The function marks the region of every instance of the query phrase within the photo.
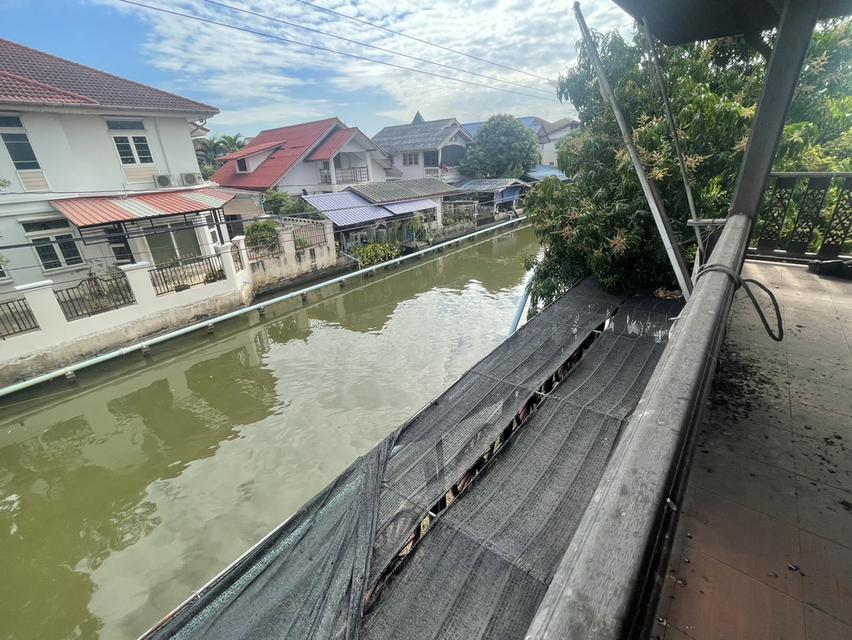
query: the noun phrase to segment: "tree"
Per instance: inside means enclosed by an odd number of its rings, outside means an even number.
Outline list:
[[[522,124],[514,116],[501,114],[493,116],[478,130],[474,140],[467,148],[466,157],[461,166],[461,172],[466,176],[489,178],[516,178],[535,166],[540,162],[541,156],[537,139],[534,133]]]
[[[216,158],[226,154],[231,153],[245,147],[247,143],[240,133],[233,135],[212,136],[208,137],[195,138],[193,142],[200,170],[204,179],[208,179],[219,167],[216,162]]]
[[[278,216],[291,216],[307,218],[323,219],[324,217],[312,206],[300,198],[291,196],[286,192],[270,189],[264,193],[263,206],[264,210]]]
[[[231,153],[239,150],[246,146],[247,142],[239,132],[233,135],[222,135],[217,139],[224,149],[226,153]]]
[[[524,206],[545,251],[540,259],[529,261],[536,268],[530,287],[535,303],[551,301],[585,275],[595,275],[606,288],[632,290],[653,284],[674,285],[674,277],[610,107],[601,96],[588,53],[582,48],[577,65],[559,80],[558,97],[569,100],[577,109],[582,127],[576,135],[564,138],[559,145],[559,167],[575,180],[565,186],[549,179],[538,184],[529,193]],[[726,39],[677,47],[659,47],[661,63],[699,215],[706,218],[725,217],[762,86],[765,61],[741,39]],[[850,70],[850,20],[826,23],[815,33],[775,163],[776,168],[807,170],[848,168],[852,143],[852,100],[847,96],[852,77]],[[594,36],[618,102],[634,130],[634,141],[646,170],[658,189],[684,251],[689,254],[695,250],[686,222],[689,210],[659,97],[654,93],[642,33],[629,44],[617,32]]]

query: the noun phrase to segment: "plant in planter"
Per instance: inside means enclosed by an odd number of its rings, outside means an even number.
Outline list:
[[[215,270],[212,270],[206,273],[203,281],[207,284],[219,281],[225,279],[225,274],[223,269],[219,269]]]

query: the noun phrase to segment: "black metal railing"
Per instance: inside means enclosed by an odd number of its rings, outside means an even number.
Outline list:
[[[852,253],[852,173],[805,172],[771,173],[762,211],[752,238],[751,252],[758,255],[775,256],[834,258]]]
[[[222,281],[226,278],[220,257],[216,255],[180,260],[148,270],[151,280],[157,295],[162,295],[174,291],[182,291],[192,287]]]
[[[369,179],[367,167],[353,167],[345,169],[335,169],[335,182],[339,184],[347,184],[352,183],[367,182]],[[331,184],[331,171],[328,169],[320,169],[320,179],[322,183]]]
[[[247,245],[247,251],[250,262],[251,261],[261,260],[268,257],[272,257],[280,255],[283,251],[279,243],[277,241],[265,244]]]
[[[231,249],[231,253],[234,263],[236,271],[243,271],[244,267],[241,251],[239,249],[236,245],[232,245]]]
[[[39,328],[39,325],[29,306],[28,301],[24,298],[17,299],[0,302],[0,339],[5,339],[6,337],[22,333]]]
[[[90,275],[74,285],[53,291],[67,320],[72,320],[97,314],[133,304],[137,301],[125,275],[121,273],[107,276]]]

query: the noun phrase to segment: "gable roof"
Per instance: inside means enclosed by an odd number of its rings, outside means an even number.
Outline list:
[[[0,38],[0,71],[5,72],[0,82],[0,103],[19,104],[45,104],[69,106],[83,106],[190,113],[194,115],[211,116],[219,112],[215,107],[185,98],[73,62]]]
[[[354,137],[358,131],[357,128],[345,128],[336,131],[331,135],[318,147],[308,156],[307,161],[327,161],[334,157],[334,155]]]
[[[279,145],[283,145],[273,152],[251,173],[237,173],[236,160],[232,159],[226,161],[224,165],[214,173],[211,179],[223,186],[246,189],[263,190],[269,189],[275,184],[303,157],[309,152],[336,127],[346,128],[338,118],[329,118],[322,120],[266,130],[254,137],[249,144],[239,152],[243,157]]]
[[[542,143],[547,142],[547,127],[550,123],[543,119],[536,116],[515,117],[516,119],[526,127],[532,130],[535,135],[538,136]],[[466,123],[462,125],[469,134],[474,137],[482,126],[487,122],[485,121],[479,121],[481,122]]]
[[[552,123],[547,123],[545,126],[545,131],[549,134],[559,131],[566,128],[575,128],[580,126],[580,122],[572,118],[564,117]]]
[[[284,140],[279,141],[273,141],[268,143],[255,145],[248,144],[244,147],[236,151],[216,157],[215,161],[220,163],[250,156],[272,148],[284,145],[288,141]]]
[[[471,137],[454,117],[443,119],[403,125],[398,125],[385,127],[374,136],[372,141],[387,153],[397,153],[403,151],[414,151],[435,149],[457,130],[461,131],[466,137]]]
[[[414,200],[458,193],[458,190],[436,178],[427,177],[417,179],[388,182],[373,182],[361,183],[349,186],[347,190],[356,192],[372,203],[382,203],[399,202],[409,200]]]

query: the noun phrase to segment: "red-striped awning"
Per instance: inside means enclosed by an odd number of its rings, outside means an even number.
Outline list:
[[[234,195],[219,189],[204,188],[199,189],[152,193],[122,197],[87,197],[52,200],[51,204],[76,226],[83,227],[155,217],[193,213],[220,208],[226,203],[233,199]]]

